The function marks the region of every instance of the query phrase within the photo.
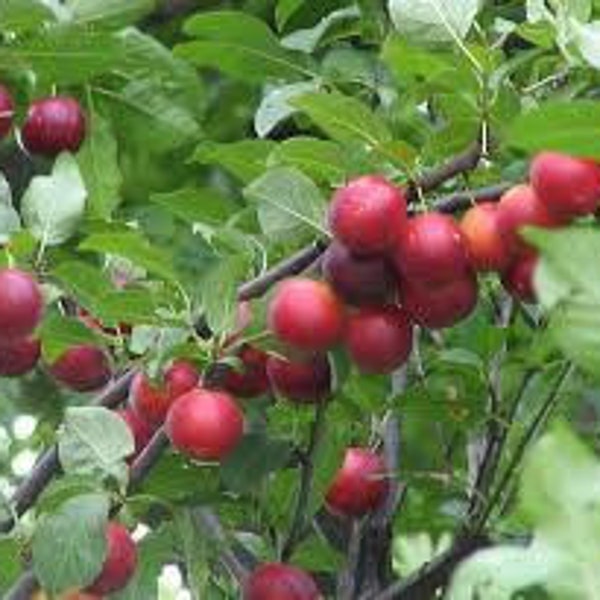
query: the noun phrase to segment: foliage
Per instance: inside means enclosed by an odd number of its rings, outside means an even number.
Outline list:
[[[104,349],[116,374],[140,366],[154,379],[175,358],[188,358],[209,378],[216,364],[240,367],[234,352],[247,340],[277,355],[283,348],[266,330],[271,285],[251,295],[252,324],[236,332],[240,289],[246,281],[271,282],[269,270],[314,243],[330,241],[327,213],[333,191],[356,176],[377,173],[410,192],[411,210],[422,212],[461,195],[470,200],[480,188],[524,181],[527,161],[538,151],[551,150],[600,161],[599,111],[600,3],[591,0],[478,2],[467,0],[213,0],[201,3],[139,0],[0,0],[0,82],[9,88],[16,102],[15,132],[0,142],[0,267],[12,265],[37,274],[48,310],[37,332],[43,346],[39,368],[19,379],[0,378],[0,524],[18,515],[16,527],[0,527],[0,593],[6,596],[28,565],[49,595],[88,585],[100,571],[107,550],[102,532],[109,516],[148,529],[139,545],[139,567],[128,588],[113,596],[122,600],[158,598],[158,579],[165,565],[180,564],[193,598],[235,598],[239,590],[227,552],[260,562],[284,559],[319,575],[328,598],[356,571],[358,584],[343,598],[368,597],[407,580],[425,563],[455,551],[463,537],[498,542],[457,567],[448,599],[525,597],[590,598],[597,596],[597,448],[600,345],[600,235],[595,214],[556,230],[528,229],[526,237],[542,256],[535,277],[538,305],[510,300],[495,275],[481,275],[478,309],[464,322],[442,331],[419,330],[410,362],[390,376],[361,374],[339,348],[329,353],[335,371],[333,397],[322,412],[274,399],[273,394],[239,402],[247,420],[243,441],[222,465],[192,461],[167,449],[138,482],[126,460],[134,450],[131,433],[109,406],[93,406],[93,396],[66,390],[51,378],[48,367],[73,345],[94,344]],[[392,453],[397,464],[389,475],[405,493],[392,515],[366,517],[357,528],[323,508],[327,489],[349,445],[364,445]],[[23,147],[20,129],[32,100],[56,93],[77,97],[87,116],[87,138],[79,151],[50,158],[29,155]],[[35,471],[32,460],[56,442],[60,469],[23,517],[12,492]],[[459,169],[434,185],[412,186],[474,146],[480,151],[474,168]],[[380,518],[387,518],[389,543],[372,546]],[[207,505],[219,518],[220,532],[198,514]],[[72,304],[103,324],[95,328],[75,316]],[[547,427],[559,414],[568,425]],[[345,541],[359,535],[358,551]],[[520,483],[516,504],[512,493],[516,477]],[[372,556],[390,569],[382,574]]]

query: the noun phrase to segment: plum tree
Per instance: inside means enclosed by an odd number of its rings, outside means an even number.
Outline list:
[[[8,344],[0,344],[0,376],[14,377],[23,375],[34,369],[41,355],[41,345],[39,339],[33,338],[23,338],[12,342]]]
[[[460,225],[471,266],[475,271],[498,271],[507,267],[511,256],[511,247],[505,238],[499,222],[500,218],[497,204],[488,202],[477,205],[467,211],[463,217]]]
[[[0,84],[0,139],[1,139],[7,136],[11,130],[13,121],[14,107],[14,103],[11,95],[8,89],[4,86]]]
[[[380,305],[393,298],[395,291],[395,275],[387,260],[381,257],[371,257],[355,256],[339,242],[333,242],[326,251],[322,261],[322,269],[324,278],[332,287],[341,299],[351,305]]]

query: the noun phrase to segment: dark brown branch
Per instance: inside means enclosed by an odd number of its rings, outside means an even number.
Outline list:
[[[521,463],[526,450],[531,442],[539,432],[543,424],[547,422],[555,408],[564,384],[573,371],[573,363],[567,362],[561,370],[551,390],[549,395],[523,435],[499,481],[481,514],[473,525],[473,531],[481,531],[504,493],[505,493]]]
[[[383,445],[383,454],[387,472],[390,476],[388,491],[385,501],[375,513],[368,518],[363,529],[360,550],[354,574],[356,590],[362,594],[373,594],[379,592],[393,580],[392,555],[393,533],[393,519],[396,512],[401,494],[400,486],[396,476],[399,471],[400,443],[400,427],[399,420],[393,413],[389,413],[384,420],[382,433]]]
[[[142,451],[136,458],[131,466],[130,472],[129,487],[130,491],[137,489],[158,461],[169,445],[169,441],[163,427],[161,427],[156,432],[150,441]]]
[[[426,173],[422,176],[409,184],[407,195],[409,202],[416,201],[420,194],[424,194],[436,189],[446,182],[461,174],[468,172],[475,169],[479,163],[482,156],[482,144],[478,141],[472,144],[466,150],[439,166]]]
[[[458,538],[451,548],[406,578],[391,585],[379,594],[365,596],[360,600],[428,600],[435,597],[436,591],[441,587],[446,585],[455,569],[460,562],[478,550],[489,546],[489,540],[483,536]]]
[[[248,575],[248,571],[246,567],[240,560],[236,553],[232,550],[229,541],[217,516],[209,508],[201,507],[193,511],[193,517],[198,529],[204,532],[218,546],[219,552],[219,558],[224,567],[229,571],[239,584],[243,584]]]
[[[292,524],[281,553],[282,561],[287,562],[292,556],[298,542],[301,538],[307,519],[307,510],[311,494],[314,469],[314,456],[320,445],[324,427],[324,418],[327,406],[326,402],[321,402],[316,406],[315,414],[310,433],[309,441],[307,447],[304,460],[301,465],[300,482]]]
[[[32,570],[26,570],[4,597],[4,600],[30,600],[39,587],[37,580]]]
[[[322,241],[318,241],[303,249],[266,272],[259,277],[242,285],[238,290],[238,299],[241,301],[248,300],[262,296],[276,283],[287,277],[299,274],[313,264],[324,252],[327,248],[327,243]]]
[[[57,446],[55,445],[44,452],[29,475],[18,487],[9,501],[14,511],[15,516],[20,517],[34,505],[40,495],[60,469]],[[109,408],[113,408],[122,402],[127,396],[130,383],[135,371],[129,371],[112,383],[96,398],[92,404]],[[14,520],[8,520],[0,524],[0,532],[5,533],[9,532],[14,525]]]
[[[469,190],[448,195],[440,198],[433,203],[433,208],[440,212],[448,214],[459,212],[467,209],[475,203],[498,201],[504,193],[510,189],[515,184],[506,182],[473,190]]]

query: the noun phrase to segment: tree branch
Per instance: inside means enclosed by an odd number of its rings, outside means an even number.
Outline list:
[[[458,538],[450,549],[440,555],[406,578],[391,585],[379,594],[365,596],[360,600],[428,600],[435,597],[436,591],[447,583],[457,565],[464,559],[480,549],[489,545],[489,540],[483,536],[475,536],[464,538]]]
[[[482,146],[480,142],[476,141],[465,150],[441,165],[426,173],[414,181],[409,183],[407,191],[407,198],[409,203],[418,199],[420,195],[431,191],[438,188],[447,181],[461,174],[475,169],[479,163],[482,156]]]
[[[388,475],[389,486],[385,500],[379,509],[367,518],[363,528],[358,560],[354,570],[355,589],[362,594],[371,594],[378,593],[393,580],[392,555],[392,547],[393,537],[392,524],[401,494],[400,487],[397,477],[400,467],[399,463],[400,449],[400,424],[398,418],[390,410],[383,421],[382,433],[383,445],[383,455]]]
[[[198,528],[203,531],[218,545],[220,554],[220,560],[225,568],[229,571],[239,584],[243,584],[248,575],[248,571],[245,565],[241,562],[236,554],[231,548],[224,530],[217,516],[208,508],[202,507],[194,510],[192,514]]]
[[[30,474],[18,487],[9,501],[17,517],[21,516],[34,505],[40,495],[59,471],[60,467],[58,456],[58,449],[56,444],[43,453]],[[103,407],[114,408],[127,397],[129,386],[134,374],[134,370],[130,370],[109,385],[91,404]],[[0,523],[0,533],[8,533],[15,524],[12,519]]]
[[[281,556],[283,562],[287,562],[291,557],[302,534],[307,520],[307,511],[312,489],[312,482],[314,470],[314,456],[319,447],[324,429],[325,420],[324,419],[327,407],[327,401],[320,401],[315,408],[315,416],[312,425],[308,444],[304,459],[300,466],[301,470],[300,482],[297,500],[294,514],[289,532],[282,549]]]
[[[318,241],[303,249],[274,267],[255,279],[248,282],[240,286],[238,290],[238,299],[241,301],[248,300],[262,296],[275,284],[283,279],[300,273],[305,270],[310,266],[324,253],[327,248],[328,244],[322,241]]]
[[[513,476],[521,464],[525,451],[544,423],[548,421],[557,403],[563,386],[573,370],[573,363],[567,362],[560,372],[552,389],[548,397],[527,429],[522,437],[509,462],[499,482],[478,519],[473,524],[473,531],[481,531],[485,525],[497,503],[505,492],[512,479]]]
[[[433,202],[433,209],[443,213],[449,214],[458,212],[470,208],[473,204],[485,202],[494,202],[499,200],[503,194],[516,184],[505,182],[472,190],[468,190],[441,197]]]

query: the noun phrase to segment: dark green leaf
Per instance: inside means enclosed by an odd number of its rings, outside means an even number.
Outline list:
[[[43,516],[37,527],[33,538],[32,549],[34,571],[42,586],[51,593],[58,593],[74,587],[79,588],[91,583],[100,570],[106,554],[105,530],[110,502],[106,496],[98,494],[88,494],[73,498],[64,503],[57,512]],[[57,540],[60,540],[60,551],[57,553]]]
[[[272,32],[263,21],[242,12],[224,11],[199,14],[186,21],[184,32],[200,40],[180,44],[176,49],[176,54],[199,66],[215,68],[235,77],[251,82],[262,82],[265,77],[288,79],[308,78],[313,75],[296,56],[282,47]]]
[[[109,220],[120,202],[120,188],[122,180],[118,162],[117,144],[111,129],[110,124],[96,113],[92,113],[90,117],[90,132],[77,158],[81,173],[88,193],[87,212],[92,217]]]
[[[271,439],[262,434],[256,433],[251,433],[245,436],[233,452],[221,466],[221,475],[226,486],[234,492],[243,493],[259,487],[264,479],[268,474],[285,466],[288,462],[292,452],[292,448],[289,442],[285,440]]]

